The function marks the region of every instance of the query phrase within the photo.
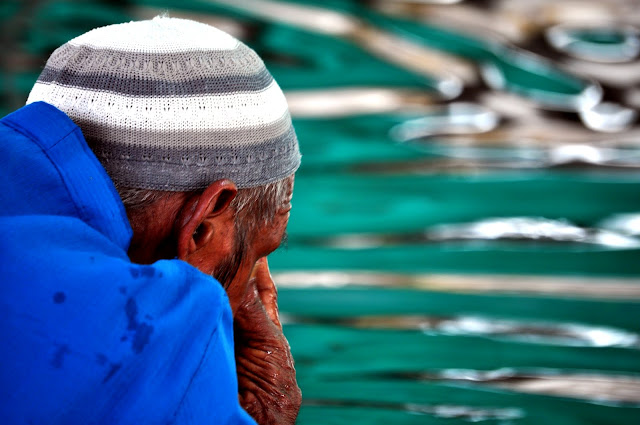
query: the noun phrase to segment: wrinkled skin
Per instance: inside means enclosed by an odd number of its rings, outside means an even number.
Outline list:
[[[220,279],[226,290],[234,317],[234,327],[239,399],[241,405],[260,425],[275,424],[294,424],[301,402],[301,393],[297,385],[291,352],[278,318],[277,293],[269,272],[266,256],[280,246],[288,223],[293,187],[293,176],[291,176],[288,194],[272,221],[248,234],[238,250],[236,230],[237,213],[228,206],[237,193],[235,183],[225,179],[214,182],[202,192],[190,195],[179,193],[139,211],[127,211],[134,233],[129,255],[133,262],[149,264],[159,259],[177,257],[197,268],[204,273],[218,278],[227,274],[228,279]],[[242,259],[237,268],[228,260],[235,255]]]
[[[276,288],[269,272],[266,258],[262,258],[256,263],[249,281],[249,287],[236,313],[234,322],[235,348],[240,404],[260,425],[275,424],[294,424],[301,404],[301,392],[297,384],[293,360],[289,345],[283,333],[278,313]]]

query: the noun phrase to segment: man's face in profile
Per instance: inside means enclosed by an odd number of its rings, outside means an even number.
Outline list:
[[[287,237],[286,229],[289,221],[294,182],[293,175],[290,179],[290,184],[283,205],[279,206],[273,219],[268,223],[249,223],[245,221],[256,220],[251,216],[238,216],[234,223],[233,248],[230,255],[226,256],[220,263],[215,266],[212,274],[223,286],[227,291],[234,313],[238,304],[246,292],[248,280],[257,260],[267,256],[274,251],[286,241]]]

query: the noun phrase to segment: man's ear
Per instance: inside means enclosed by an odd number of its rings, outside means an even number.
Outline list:
[[[193,196],[183,204],[178,214],[174,229],[177,239],[177,257],[185,261],[187,256],[210,241],[214,232],[213,221],[228,211],[230,203],[235,198],[238,189],[234,183],[226,178],[212,183],[200,193]]]

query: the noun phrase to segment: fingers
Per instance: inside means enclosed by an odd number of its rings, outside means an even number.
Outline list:
[[[263,305],[268,316],[275,325],[280,329],[282,328],[279,318],[277,300],[277,291],[269,270],[267,259],[268,258],[264,257],[257,261],[252,273],[252,277],[254,281]]]

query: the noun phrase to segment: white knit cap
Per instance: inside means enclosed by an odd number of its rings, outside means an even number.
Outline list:
[[[284,95],[255,52],[233,37],[211,26],[189,20],[159,17],[152,20],[112,25],[92,30],[64,44],[52,54],[26,102],[44,101],[61,109],[80,127],[87,141],[113,180],[122,186],[145,189],[180,191],[200,189],[221,178],[230,178],[241,188],[258,186],[277,181],[294,173],[300,165],[299,148]]]

